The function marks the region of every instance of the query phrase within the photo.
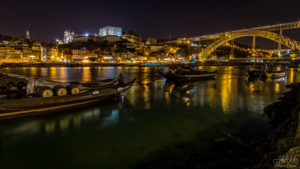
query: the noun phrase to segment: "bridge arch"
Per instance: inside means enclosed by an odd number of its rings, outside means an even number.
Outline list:
[[[272,32],[255,30],[248,30],[246,31],[232,32],[224,34],[224,36],[218,39],[203,50],[200,52],[199,56],[202,58],[206,58],[212,53],[219,47],[232,40],[235,39],[243,37],[252,36],[260,37],[268,39],[276,42],[286,46],[293,50],[297,50],[300,51],[300,44],[298,41],[290,39],[290,38],[278,35],[278,34]]]

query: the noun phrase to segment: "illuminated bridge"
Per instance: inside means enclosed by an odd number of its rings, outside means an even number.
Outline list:
[[[281,45],[283,45],[294,51],[299,52],[300,50],[300,42],[297,41],[289,38],[282,35],[283,30],[293,29],[300,28],[300,21],[296,22],[294,22],[281,24],[271,25],[267,26],[257,27],[247,29],[237,30],[229,32],[220,33],[216,34],[206,35],[196,37],[188,38],[189,41],[194,42],[198,42],[208,40],[215,40],[203,50],[200,52],[199,57],[202,58],[206,58],[219,47],[225,44],[230,41],[232,41],[235,39],[243,37],[253,37],[252,48],[255,49],[256,39],[256,37],[260,37],[268,39],[274,41],[278,43],[278,50],[281,50]],[[275,31],[279,31],[279,34],[273,32]]]

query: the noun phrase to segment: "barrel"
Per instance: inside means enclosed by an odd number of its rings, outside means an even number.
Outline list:
[[[53,89],[55,96],[64,96],[68,94],[67,89],[65,87],[61,86],[55,86]]]
[[[67,86],[68,93],[73,95],[80,94],[80,89],[76,86],[72,85],[68,85],[70,86]]]
[[[52,97],[54,94],[53,90],[51,88],[44,86],[38,86],[36,90],[36,94],[41,97]]]

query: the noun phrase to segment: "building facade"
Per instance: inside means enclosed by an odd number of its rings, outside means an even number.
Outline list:
[[[107,26],[105,27],[100,29],[99,32],[99,36],[116,36],[121,37],[122,35],[122,28],[118,27]]]
[[[72,30],[72,32],[68,30],[67,29],[64,33],[64,43],[67,44],[72,42],[74,38],[75,34]]]

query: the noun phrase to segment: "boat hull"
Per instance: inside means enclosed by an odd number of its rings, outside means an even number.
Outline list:
[[[50,112],[63,110],[76,108],[82,106],[98,102],[102,102],[117,99],[119,94],[129,89],[133,85],[135,80],[127,83],[117,88],[112,88],[100,90],[84,92],[77,95],[56,96],[48,98],[37,97],[35,98],[29,98],[10,100],[0,100],[0,120],[11,118],[20,117],[29,115],[34,114],[40,114]]]
[[[274,72],[266,72],[266,76],[269,78],[281,78],[286,76],[286,73],[282,71],[278,71]]]
[[[93,94],[93,92],[87,92],[80,94],[76,96],[72,95],[68,96],[57,96],[50,98],[31,98],[16,100],[0,100],[0,104],[2,105],[0,109],[0,119],[3,119],[27,115],[31,114],[38,113],[48,112],[74,108],[88,104],[94,103],[96,102],[114,99],[119,94],[115,91],[106,91],[106,93],[101,93]]]
[[[215,79],[216,75],[215,73],[208,74],[192,75],[180,75],[169,73],[165,74],[161,74],[168,80],[166,81],[181,82],[186,82],[197,81],[204,80]]]
[[[248,71],[248,77],[251,79],[256,79],[261,78],[259,79],[274,78],[281,78],[286,76],[286,73],[282,71],[268,71],[258,70],[254,70],[252,71]]]

